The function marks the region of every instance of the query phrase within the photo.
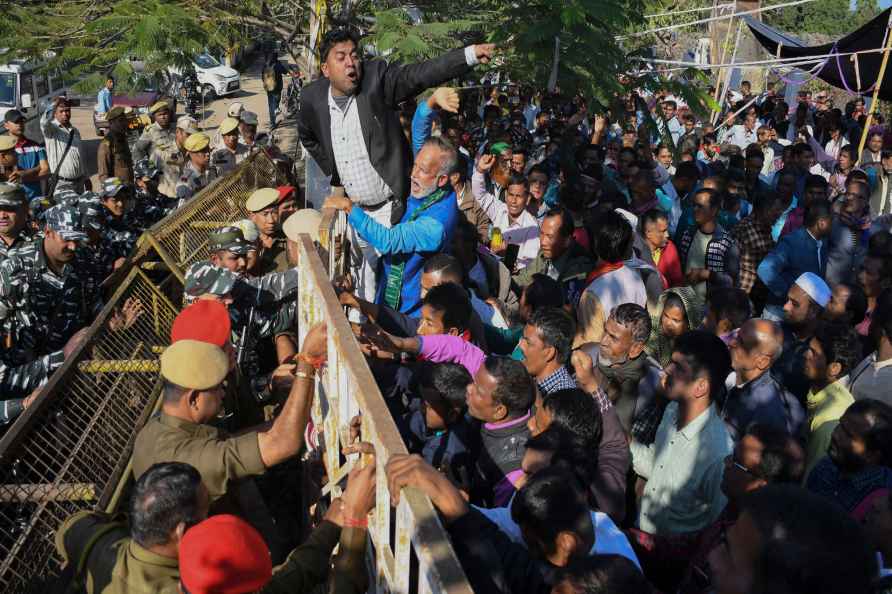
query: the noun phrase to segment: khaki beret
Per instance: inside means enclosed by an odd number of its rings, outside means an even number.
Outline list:
[[[212,344],[195,340],[184,339],[176,342],[166,349],[160,358],[161,375],[167,381],[187,389],[198,390],[208,390],[220,385],[228,374],[229,366],[229,358],[221,348]]]
[[[106,112],[105,117],[106,121],[111,121],[124,115],[125,115],[126,111],[125,107],[121,106],[114,106]]]
[[[239,120],[233,117],[226,117],[220,124],[219,129],[219,133],[222,135],[228,134],[234,130],[237,130],[239,125]]]
[[[205,134],[201,132],[197,132],[190,135],[185,141],[183,145],[187,152],[199,152],[204,150],[210,145],[210,138]]]
[[[289,240],[297,242],[300,234],[309,234],[313,241],[319,241],[319,228],[322,218],[321,212],[308,208],[293,212],[284,222],[282,226],[283,232]]]
[[[10,134],[5,134],[0,137],[0,151],[8,151],[14,149],[17,141],[15,137]]]
[[[273,188],[262,188],[253,192],[245,204],[248,211],[253,213],[261,211],[268,207],[277,203],[279,199],[279,193],[277,189]]]
[[[161,100],[154,103],[149,109],[149,114],[154,114],[161,110],[166,109],[170,112],[170,104],[165,100]]]

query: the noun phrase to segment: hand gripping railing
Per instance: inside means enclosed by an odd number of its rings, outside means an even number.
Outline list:
[[[369,534],[372,541],[376,591],[403,594],[410,592],[431,593],[468,594],[472,592],[443,526],[429,499],[414,489],[404,488],[397,509],[392,508],[384,469],[391,455],[407,453],[395,423],[385,403],[332,287],[328,274],[309,236],[303,236],[299,246],[299,325],[301,340],[315,323],[325,323],[328,330],[328,355],[326,368],[318,380],[312,415],[315,427],[322,432],[324,455],[331,490],[335,496],[340,493],[339,484],[353,466],[355,454],[343,459],[340,451],[347,441],[349,421],[357,414],[362,413],[362,439],[374,445],[377,470],[376,506],[369,524]]]

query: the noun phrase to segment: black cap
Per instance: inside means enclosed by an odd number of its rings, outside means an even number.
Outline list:
[[[11,122],[15,123],[26,119],[24,115],[20,110],[12,109],[7,111],[4,117],[4,122]]]

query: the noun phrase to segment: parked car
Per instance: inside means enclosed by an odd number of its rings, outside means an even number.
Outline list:
[[[234,69],[223,65],[214,57],[206,53],[202,53],[195,56],[192,60],[192,66],[198,79],[204,97],[208,100],[234,93],[240,90],[240,73]],[[167,70],[172,76],[181,78],[183,73],[180,69],[171,67]]]

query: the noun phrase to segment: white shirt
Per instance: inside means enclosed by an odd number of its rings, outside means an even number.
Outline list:
[[[392,196],[392,191],[371,163],[363,135],[355,97],[351,96],[348,101],[347,108],[343,111],[338,107],[332,95],[330,86],[328,97],[331,124],[330,124],[333,152],[338,173],[347,194],[355,204],[363,206],[372,206],[380,204]]]
[[[728,143],[733,144],[744,150],[751,144],[757,142],[757,138],[756,129],[751,130],[747,130],[743,124],[732,126],[724,140]]]
[[[74,127],[70,125],[66,128],[61,126],[53,116],[52,110],[48,110],[42,114],[40,122],[45,141],[45,146],[50,173],[55,173],[71,135],[71,145],[65,158],[58,170],[58,175],[69,180],[79,179],[86,175],[85,167],[81,152],[81,136],[79,131]]]
[[[626,536],[607,515],[601,512],[591,512],[591,518],[595,534],[595,543],[590,552],[591,555],[600,555],[615,554],[629,559],[640,569],[640,563]],[[507,507],[495,508],[487,508],[473,507],[493,523],[515,543],[525,545],[520,528],[511,518],[510,503]]]
[[[540,245],[539,236],[539,224],[537,219],[525,209],[516,220],[512,221],[508,213],[507,205],[499,200],[492,194],[485,191],[485,182],[483,174],[475,169],[472,179],[472,191],[476,200],[492,222],[493,226],[500,228],[504,242],[520,245],[516,262],[518,269],[525,267],[537,257]]]

